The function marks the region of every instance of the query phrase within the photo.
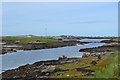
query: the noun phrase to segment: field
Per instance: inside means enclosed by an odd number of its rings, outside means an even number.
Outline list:
[[[44,42],[49,43],[53,42],[57,42],[59,41],[55,39],[50,37],[45,37],[33,36],[29,37],[25,36],[5,36],[1,38],[3,39],[1,40],[6,41],[15,41],[13,42],[17,41],[16,42],[24,43],[37,42]]]

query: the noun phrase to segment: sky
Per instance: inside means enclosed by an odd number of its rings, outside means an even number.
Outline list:
[[[25,35],[29,34],[41,36],[54,36],[65,35],[84,36],[117,36],[118,34],[118,3],[112,2],[69,2],[4,2],[2,5],[2,35],[4,36],[8,36]]]

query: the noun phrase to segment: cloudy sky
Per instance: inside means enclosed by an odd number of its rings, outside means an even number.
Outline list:
[[[15,2],[4,2],[2,7],[3,11],[2,19],[2,34],[5,35],[23,35],[30,34],[43,36],[47,34],[48,36],[67,35],[87,36],[117,36],[118,34],[118,11],[118,7],[117,3],[109,2],[88,2],[76,2],[72,3],[66,2],[60,2],[56,3],[50,2],[42,3],[44,2],[23,2],[19,3]]]

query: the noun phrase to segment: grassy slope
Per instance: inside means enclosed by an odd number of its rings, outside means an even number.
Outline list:
[[[44,42],[49,42],[47,43],[54,42],[58,42],[58,40],[48,37],[40,37],[36,36],[28,37],[20,37],[16,36],[18,37],[14,36],[9,36],[5,37],[2,37],[2,40],[6,40],[19,41],[22,43],[35,42],[33,41]]]
[[[98,61],[97,62],[97,58],[95,57],[90,57],[81,59],[81,61],[79,62],[71,63],[57,66],[63,69],[68,69],[68,71],[60,72],[60,71],[55,73],[55,74],[59,74],[61,76],[50,76],[53,78],[117,78],[118,76],[118,53],[116,52],[112,52],[114,53],[109,53],[105,55],[102,55],[102,59]],[[95,75],[93,76],[82,76],[83,73],[84,75],[84,73],[76,71],[76,68],[80,68],[85,67],[87,66],[91,66],[90,67],[86,69],[94,70],[95,71]],[[97,63],[97,65],[93,66],[90,65],[91,61],[93,61],[94,59]],[[66,76],[69,75],[71,76]]]
[[[96,71],[96,72],[94,77],[97,78],[117,78],[118,76],[118,53],[117,52],[115,53],[110,53],[109,55],[105,56],[103,60],[102,60],[98,62],[100,63],[95,66],[94,66],[90,68]]]

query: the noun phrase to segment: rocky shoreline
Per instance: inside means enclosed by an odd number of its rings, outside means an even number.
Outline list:
[[[59,68],[59,67],[56,66],[61,65],[69,63],[80,62],[82,58],[72,58],[62,57],[61,59],[61,56],[58,60],[42,61],[37,62],[33,64],[29,64],[22,66],[21,66],[18,68],[10,70],[8,70],[2,73],[3,79],[6,78],[18,78],[20,79],[25,78],[29,79],[30,78],[48,78],[53,75],[54,75],[55,72],[60,71],[66,71],[66,69],[63,69],[65,70]],[[92,48],[81,49],[80,51],[83,52],[88,52],[93,53],[93,52],[97,54],[96,52],[101,52],[99,53],[104,52],[111,52],[118,51],[118,45],[105,45],[103,46]]]
[[[109,40],[104,40],[100,42],[103,43],[107,43],[105,45],[97,47],[89,48],[80,49],[79,52],[88,52],[92,53],[99,52],[114,52],[118,51],[118,50],[120,47],[119,42],[120,44],[120,41],[111,39]]]
[[[49,43],[43,42],[32,42],[28,43],[30,42],[25,43],[21,43],[18,41],[8,40],[4,40],[2,41],[3,43],[1,51],[0,49],[0,54],[3,54],[15,52],[18,50],[33,50],[42,49],[55,48],[69,46],[75,46],[77,44],[86,44],[90,42],[82,42],[75,40],[74,39],[74,38],[70,38],[69,40],[69,38],[67,39],[65,36],[65,38],[63,37],[63,40],[59,40],[58,42],[53,42]],[[111,38],[106,37],[108,38],[106,39],[111,39],[109,40],[104,40],[100,42],[102,43],[114,43],[118,42],[116,41]],[[92,38],[96,39],[100,39],[98,38],[104,39],[106,38],[99,37],[85,37],[88,39],[94,39]],[[82,37],[80,38],[75,38],[76,39],[82,39]],[[64,41],[64,39],[66,40],[66,39],[68,40],[67,41]],[[84,37],[83,38],[84,40]]]
[[[60,68],[56,66],[69,63],[78,62],[80,61],[80,58],[70,58],[64,57],[66,58],[63,57],[61,58],[60,58],[57,60],[43,61],[37,62],[33,64],[29,64],[22,66],[19,67],[15,69],[9,70],[6,71],[2,73],[2,78],[4,79],[8,78],[12,79],[13,78],[20,79],[24,79],[39,78],[49,78],[49,76],[54,75],[55,72],[60,71],[66,71],[66,69],[62,70],[64,69],[60,69]]]
[[[59,67],[57,66],[71,63],[79,63],[84,59],[80,58],[68,58],[64,56],[61,57],[60,56],[58,60],[56,60],[42,61],[36,62],[32,64],[28,64],[23,66],[21,66],[15,69],[9,70],[8,70],[2,73],[2,78],[5,79],[7,78],[8,80],[8,78],[13,79],[25,79],[40,78],[50,78],[50,76],[59,76],[54,73],[61,71],[59,72],[69,71],[66,69],[62,69]],[[112,44],[108,45],[108,44],[103,46],[91,48],[80,49],[79,51],[82,52],[86,52],[98,54],[98,52],[102,54],[99,55],[104,55],[102,56],[106,55],[101,53],[116,52],[117,52],[119,47],[120,47],[118,44]],[[87,75],[95,75],[92,73],[96,72],[88,69],[80,68],[76,68],[76,70],[86,74]],[[68,45],[69,43],[69,46],[74,45],[75,45],[79,42],[75,42],[71,43],[67,42]],[[98,59],[101,59],[101,56],[95,55],[97,56],[91,55],[86,57],[90,58],[89,57],[91,56],[96,57],[98,57]],[[95,65],[97,64],[96,61],[92,61],[91,63]],[[50,46],[46,48],[55,47],[57,46],[55,44],[53,47],[53,45]],[[108,41],[111,43],[114,43],[110,41]],[[67,46],[67,45],[64,44],[64,46]],[[82,58],[86,58],[85,56]],[[29,50],[28,47],[27,50]],[[37,49],[36,47],[35,49]]]
[[[0,50],[0,54],[4,54],[12,52],[16,52],[18,50],[33,50],[42,49],[55,48],[69,46],[75,46],[77,44],[87,44],[87,42],[73,41],[63,41],[65,42],[61,42],[49,43],[29,43],[19,44],[15,43],[17,44],[14,44],[10,45],[12,44],[8,45],[10,44],[4,45],[3,44],[3,48],[1,52]],[[13,46],[11,47],[6,47],[8,46]],[[15,47],[14,48],[14,46],[15,46]]]
[[[120,45],[116,44],[112,44],[114,45],[106,45],[92,48],[88,48],[80,49],[79,52],[88,52],[92,53],[97,52],[114,52],[118,51],[118,50],[120,47]]]

